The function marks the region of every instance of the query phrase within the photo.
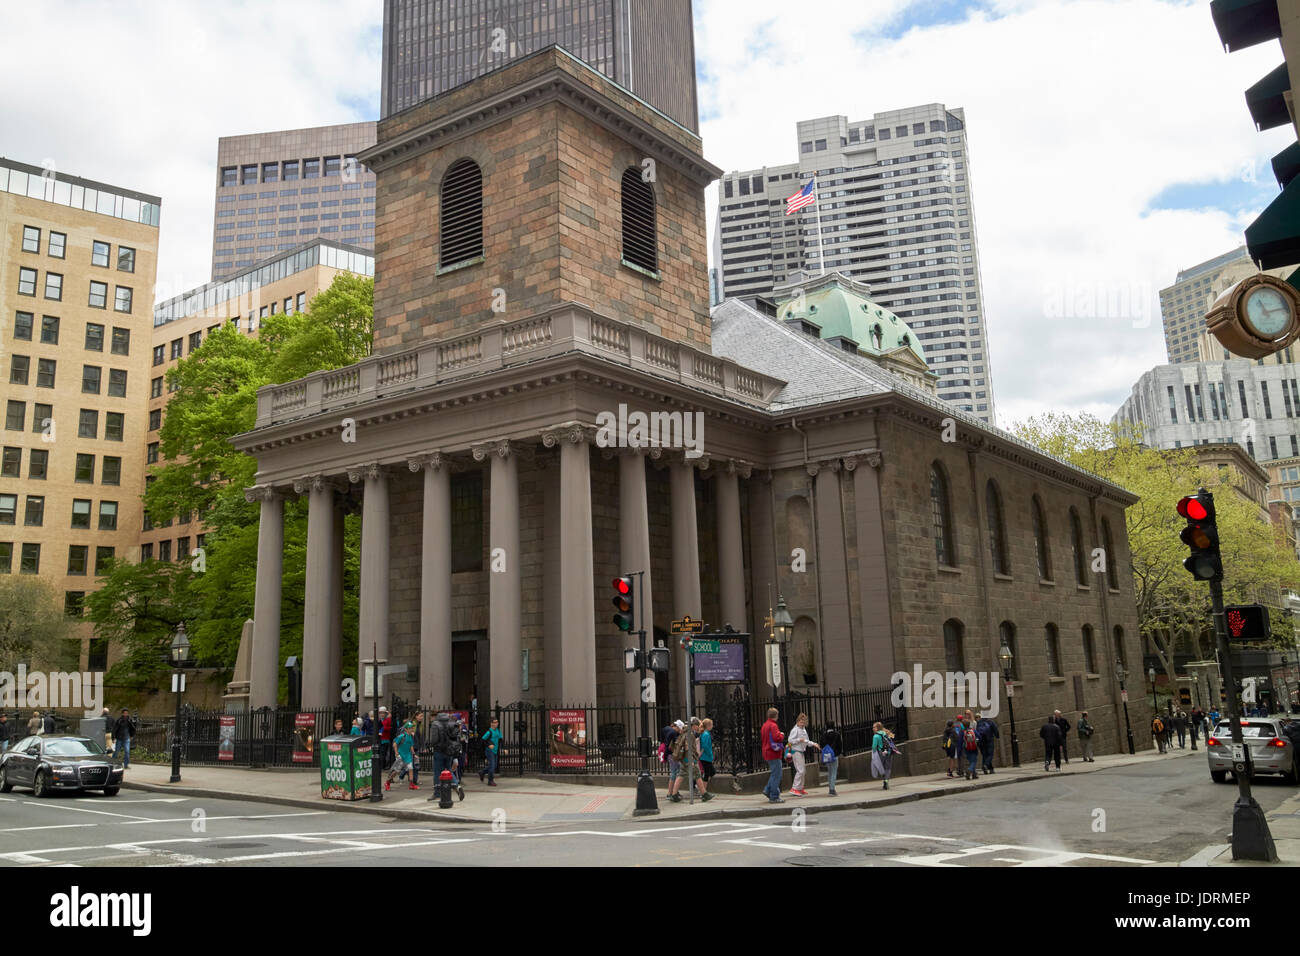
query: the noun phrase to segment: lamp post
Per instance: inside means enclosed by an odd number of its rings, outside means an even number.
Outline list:
[[[1156,672],[1154,666],[1149,666],[1147,675],[1150,682],[1153,698],[1153,716],[1157,713],[1158,707],[1156,693]]]
[[[1131,755],[1135,754],[1135,744],[1129,716],[1127,692],[1125,686],[1127,673],[1122,663],[1117,660],[1115,666],[1116,677],[1119,683],[1126,727],[1128,747]]]
[[[188,661],[190,652],[190,645],[183,621],[178,624],[170,645],[170,657],[175,669],[173,675],[173,689],[176,699],[176,705],[172,752],[172,766],[169,783],[181,783],[180,765],[181,761],[181,706],[184,687],[184,673],[183,668]]]
[[[1006,686],[1011,730],[1011,743],[1013,767],[1020,767],[1020,759],[1019,746],[1014,714],[1012,672],[1013,655],[1008,645],[1004,642],[999,649],[998,658],[1001,665]]]
[[[787,704],[790,682],[787,659],[787,646],[793,635],[794,624],[783,597],[779,595],[777,608],[773,616],[772,632],[780,647],[782,682],[782,720],[789,720],[788,708]]]

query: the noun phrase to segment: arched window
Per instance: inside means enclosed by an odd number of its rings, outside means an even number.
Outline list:
[[[1082,626],[1082,640],[1084,655],[1085,667],[1086,673],[1098,673],[1096,665],[1094,635],[1093,628],[1086,624]]]
[[[1114,651],[1116,663],[1126,667],[1126,656],[1124,642],[1124,636],[1123,627],[1116,625],[1113,630],[1114,642]]]
[[[622,258],[626,262],[652,272],[657,272],[657,252],[656,209],[654,193],[651,185],[643,180],[640,167],[630,167],[623,173],[621,185],[622,239]]]
[[[1013,680],[1020,680],[1020,668],[1019,651],[1016,641],[1017,636],[1015,625],[1008,621],[1003,621],[999,626],[1000,643],[1010,651],[1012,656],[1011,667],[1011,675]]]
[[[964,626],[958,619],[950,619],[944,622],[943,628],[945,659],[946,670],[953,673],[964,672]]]
[[[1045,642],[1048,670],[1050,676],[1062,676],[1058,628],[1052,623],[1047,623],[1045,627]]]
[[[481,170],[473,160],[463,158],[453,163],[444,175],[440,191],[439,268],[445,268],[472,260],[483,255],[483,203]]]
[[[1105,582],[1108,589],[1117,591],[1119,579],[1115,572],[1117,556],[1114,550],[1110,528],[1107,518],[1101,517],[1102,545],[1105,563]]]
[[[930,466],[930,493],[932,509],[932,519],[937,559],[939,564],[945,566],[956,566],[957,560],[954,546],[948,484],[942,468],[937,462]]]
[[[994,573],[1009,575],[1010,569],[1007,551],[1007,545],[1000,494],[994,481],[990,479],[986,485],[986,508],[988,531]]]
[[[1082,527],[1077,510],[1071,506],[1069,514],[1072,552],[1077,584],[1082,585],[1087,585],[1087,557],[1084,547]]]
[[[1047,524],[1039,496],[1033,495],[1031,503],[1032,519],[1036,550],[1038,572],[1040,580],[1052,580],[1052,575],[1048,531]]]

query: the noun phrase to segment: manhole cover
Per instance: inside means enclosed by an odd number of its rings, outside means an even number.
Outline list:
[[[214,844],[213,847],[223,849],[241,849],[260,848],[268,846],[269,844],[253,842],[229,842]]]
[[[843,866],[848,864],[847,860],[841,857],[816,856],[789,857],[782,862],[790,865],[803,866],[823,867],[828,866]]]

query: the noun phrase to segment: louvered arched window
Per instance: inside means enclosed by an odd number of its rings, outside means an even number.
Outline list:
[[[998,574],[1009,575],[1010,571],[1001,497],[994,480],[990,479],[986,485],[986,513],[993,571]]]
[[[1038,571],[1040,579],[1051,581],[1052,575],[1048,530],[1041,503],[1037,495],[1034,495],[1031,500],[1033,530],[1035,542]]]
[[[439,267],[445,268],[470,261],[483,255],[483,202],[481,169],[472,159],[460,159],[451,165],[444,176],[440,192]]]
[[[947,479],[941,466],[936,462],[930,467],[930,492],[932,511],[933,532],[938,564],[945,566],[956,566],[956,558]]]
[[[654,193],[651,185],[643,180],[640,168],[630,166],[623,174],[621,184],[622,256],[625,262],[651,272],[658,272],[657,256],[656,207]]]

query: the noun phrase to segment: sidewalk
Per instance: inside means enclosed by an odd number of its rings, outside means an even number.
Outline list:
[[[348,803],[320,798],[318,773],[215,767],[184,767],[180,784],[169,784],[170,766],[135,763],[126,773],[125,788],[198,797],[248,800],[310,809],[377,814],[397,819],[447,823],[484,824],[503,817],[514,824],[588,823],[634,819],[635,786],[601,787],[558,783],[525,777],[498,777],[498,786],[490,789],[472,774],[465,780],[465,801],[454,799],[452,809],[442,810],[428,798],[434,793],[424,776],[420,791],[410,791],[404,781],[385,794],[382,802],[359,801]],[[732,794],[727,776],[714,778],[715,800],[674,803],[665,800],[667,777],[657,778],[658,815],[636,819],[659,821],[686,818],[708,820],[788,815],[797,807],[818,811],[875,808],[979,789],[1094,772],[1110,768],[1193,756],[1204,760],[1204,751],[1187,749],[1164,756],[1153,751],[1096,757],[1096,762],[1063,764],[1061,771],[1044,772],[1033,755],[1020,769],[1002,768],[973,782],[938,774],[893,779],[887,792],[877,780],[839,784],[837,797],[828,797],[824,788],[811,790],[806,798],[786,795],[783,804],[769,804],[764,796]],[[1295,822],[1300,839],[1300,817],[1292,817]]]
[[[1277,864],[1245,860],[1236,861],[1232,859],[1231,845],[1210,846],[1182,865],[1205,865],[1219,867],[1244,867],[1295,866],[1300,865],[1300,793],[1285,801],[1274,810],[1265,815],[1279,859]],[[1225,787],[1228,796],[1235,798],[1237,789],[1234,781],[1231,787]]]

